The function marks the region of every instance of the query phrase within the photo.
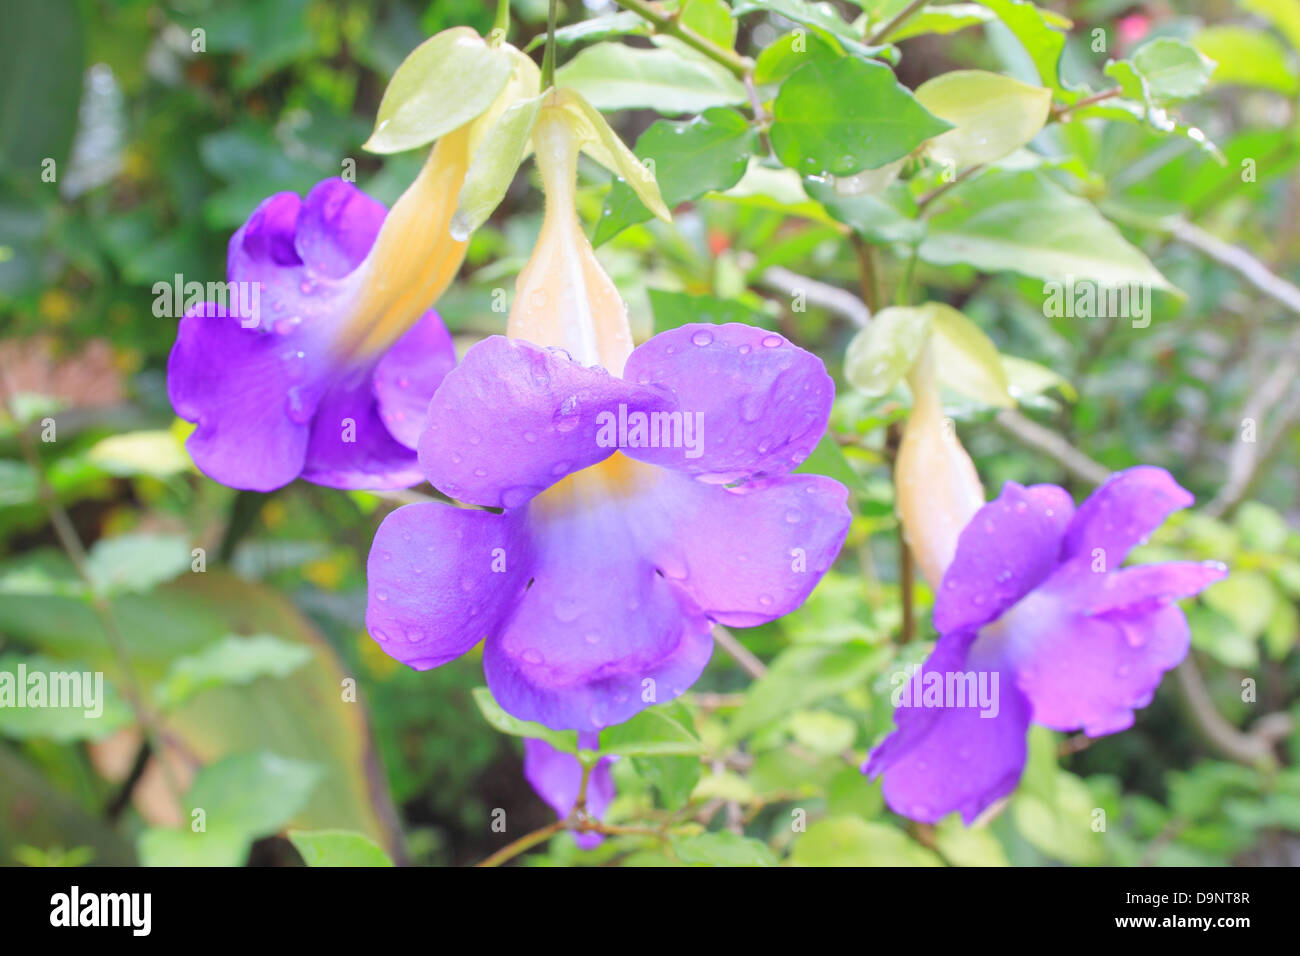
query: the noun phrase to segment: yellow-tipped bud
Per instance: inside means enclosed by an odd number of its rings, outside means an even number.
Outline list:
[[[937,588],[955,553],[958,535],[985,501],[983,490],[972,462],[957,437],[953,423],[943,415],[931,344],[926,344],[908,376],[914,401],[895,463],[897,509],[906,541],[930,586]]]
[[[559,346],[584,365],[600,365],[619,376],[633,347],[626,306],[609,276],[603,271],[579,222],[575,204],[577,164],[581,143],[569,111],[548,102],[542,109],[531,136],[546,198],[544,220],[538,240],[529,261],[516,280],[516,296],[508,317],[507,334],[542,346]]]

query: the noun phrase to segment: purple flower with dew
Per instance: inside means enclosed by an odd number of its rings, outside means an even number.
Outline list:
[[[711,656],[711,621],[745,627],[770,621],[800,606],[840,550],[850,522],[845,487],[826,477],[792,473],[824,434],[835,388],[820,359],[773,333],[741,324],[684,326],[657,335],[631,352],[621,378],[573,359],[565,352],[495,335],[473,346],[436,392],[419,445],[420,462],[433,486],[460,501],[503,511],[470,510],[433,502],[405,506],[388,515],[376,535],[368,563],[368,630],[388,654],[420,670],[458,658],[485,637],[484,664],[488,684],[499,705],[516,717],[559,729],[593,730],[624,721],[648,705],[677,697],[694,682]]]
[[[387,215],[384,206],[340,178],[322,181],[303,199],[294,193],[278,193],[263,201],[229,242],[227,303],[207,302],[186,310],[168,364],[168,392],[177,415],[198,425],[186,445],[203,473],[232,487],[268,491],[300,477],[331,487],[380,489],[410,486],[423,480],[414,451],[427,402],[455,360],[451,339],[431,305],[458,270],[466,244],[453,240],[447,227],[465,166],[468,133],[463,129],[447,135],[437,145],[416,181]]]
[[[575,807],[581,786],[583,772],[581,763],[575,755],[558,750],[544,740],[529,738],[524,741],[524,775],[530,785],[555,812],[561,821],[567,819]],[[585,797],[587,816],[601,821],[616,793],[611,771],[614,757],[602,757],[589,773]],[[574,840],[581,849],[590,850],[603,841],[602,834],[591,832],[574,832]],[[598,745],[596,732],[579,734],[579,746],[594,751]]]
[[[933,653],[896,696],[896,729],[871,754],[862,771],[873,777],[883,775],[884,798],[894,811],[925,823],[959,810],[967,824],[1016,787],[1026,761],[1026,734],[1031,721],[1053,729],[1099,736],[1129,728],[1136,710],[1148,705],[1163,673],[1177,665],[1189,651],[1188,624],[1176,600],[1194,595],[1228,573],[1221,563],[1174,562],[1120,568],[1128,553],[1177,509],[1189,506],[1194,498],[1163,469],[1143,465],[1115,474],[1077,508],[1060,486],[1006,484],[999,498],[981,507],[959,535],[955,554],[935,595],[934,622],[940,637]],[[990,699],[976,688],[992,690]]]

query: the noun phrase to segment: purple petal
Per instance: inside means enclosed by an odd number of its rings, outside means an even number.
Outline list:
[[[1055,570],[1060,554],[1062,538],[1073,511],[1073,502],[1063,488],[1051,485],[1038,485],[1026,488],[1014,482],[1007,482],[998,498],[982,507],[960,533],[954,559],[946,571],[935,601],[934,625],[941,634],[976,629],[1001,615]]]
[[[407,505],[389,514],[376,533],[367,563],[368,595],[366,622],[369,633],[389,655],[419,671],[436,667],[463,654],[485,637],[498,631],[513,612],[528,583],[534,561],[533,549],[521,515],[469,510],[432,502]]]
[[[368,365],[350,370],[339,370],[318,402],[312,421],[311,434],[302,477],[317,484],[344,489],[382,489],[405,488],[421,483],[423,478],[415,452],[393,438],[381,417],[372,382],[374,374]]]
[[[318,182],[308,194],[298,213],[294,242],[298,257],[320,276],[340,278],[356,269],[365,258],[377,236],[386,214],[384,205],[368,196],[355,186],[337,177]]]
[[[445,376],[455,365],[455,349],[450,335],[436,312],[430,310],[388,350],[380,360],[374,372],[374,392],[378,400],[381,417],[393,437],[410,449],[415,449],[424,424],[430,400]]]
[[[1121,565],[1132,548],[1141,542],[1164,521],[1171,512],[1192,505],[1194,497],[1179,485],[1166,470],[1151,466],[1138,466],[1112,475],[1078,509],[1065,536],[1063,558],[1068,559],[1080,556],[1102,557],[1105,570],[1116,569]]]
[[[524,741],[524,775],[531,786],[562,820],[567,818],[575,806],[582,779],[582,766],[576,756],[556,749],[545,741],[531,738]],[[614,758],[604,756],[592,769],[587,783],[586,808],[588,816],[602,820],[615,795],[615,788],[610,768]],[[575,842],[584,850],[591,849],[602,842],[603,837],[598,833],[574,833]],[[584,747],[595,747],[594,741],[589,743],[580,741]]]
[[[277,336],[241,327],[240,319],[211,304],[205,304],[182,318],[168,364],[167,378],[169,397],[178,416],[197,425],[186,445],[197,466],[208,476],[228,486],[265,492],[291,482],[301,472],[308,448],[310,418],[315,409],[316,395],[304,386],[304,358],[299,358],[300,351]]]
[[[505,631],[485,644],[484,667],[490,689],[503,708],[520,719],[536,720],[554,729],[598,729],[626,720],[647,706],[680,696],[696,679],[712,654],[711,626],[706,617],[643,556],[627,517],[627,502],[639,483],[656,479],[655,469],[619,457],[570,479],[574,486],[554,489],[528,505],[528,521],[539,547],[532,583]]]
[[[517,507],[562,478],[608,458],[614,449],[598,442],[600,412],[617,415],[621,404],[630,412],[670,410],[672,401],[663,390],[631,385],[598,367],[586,368],[558,349],[545,349],[521,340],[492,336],[468,349],[460,366],[446,376],[428,410],[428,419],[418,444],[420,461],[430,482],[446,494],[465,502],[494,507]]]
[[[774,333],[738,323],[718,325],[692,324],[658,334],[634,350],[623,373],[628,382],[669,386],[681,411],[703,426],[701,448],[627,448],[627,455],[723,484],[760,476],[782,476],[804,461],[825,432],[835,387],[820,359]]]
[[[996,674],[996,716],[981,716],[980,706],[897,706],[894,713],[897,729],[873,751],[862,771],[872,777],[884,775],[883,794],[892,810],[917,821],[932,823],[957,810],[969,825],[988,807],[1014,790],[1027,760],[1025,738],[1030,718],[1030,704],[1016,687],[1010,669],[993,655],[972,655],[972,633],[966,632],[942,636],[920,673],[938,673],[946,685],[949,674],[984,673],[987,690],[994,691],[993,679]],[[910,683],[913,691],[924,681],[915,677]]]
[[[801,605],[835,559],[846,537],[851,517],[846,505],[848,491],[836,481],[819,476],[790,476],[731,489],[665,470],[658,481],[631,506],[645,554],[668,580],[685,593],[712,619],[736,627],[756,626],[784,615]]]
[[[1227,574],[1221,565],[1174,563],[1140,566],[1106,574],[1093,572],[1088,558],[1083,556],[1062,567],[1053,577],[1000,622],[1015,662],[1018,684],[1034,703],[1034,721],[1059,730],[1083,730],[1092,737],[1125,729],[1133,723],[1135,709],[1147,706],[1164,672],[1179,664],[1188,651],[1188,630],[1184,614],[1171,602],[1193,594]]]

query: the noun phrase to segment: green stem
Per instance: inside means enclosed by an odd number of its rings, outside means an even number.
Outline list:
[[[510,0],[498,0],[497,12],[496,13],[493,32],[500,31],[500,36],[504,40],[508,32],[510,21]]]
[[[541,87],[544,91],[554,85],[555,55],[555,37],[557,14],[557,0],[550,0],[548,7],[548,17],[547,36],[541,71]]]
[[[725,68],[739,79],[744,80],[752,70],[754,64],[750,59],[716,44],[681,23],[677,15],[661,12],[644,0],[614,0],[617,5],[640,16],[655,27],[656,32],[674,37]]]

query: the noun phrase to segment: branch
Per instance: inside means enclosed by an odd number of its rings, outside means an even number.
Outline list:
[[[739,79],[743,80],[753,69],[753,61],[731,50],[724,49],[680,22],[678,14],[663,13],[645,0],[613,0],[617,5],[638,15],[654,26],[656,32],[676,38],[728,70]]]
[[[1077,479],[1095,485],[1102,483],[1110,474],[1110,470],[1080,451],[1056,433],[1025,416],[1016,409],[1004,409],[997,414],[996,420],[999,425],[1024,445],[1053,459]]]
[[[723,625],[715,625],[713,634],[716,641],[754,680],[763,677],[767,671],[766,665],[741,644]]]
[[[771,266],[758,275],[758,283],[767,288],[790,295],[802,293],[807,302],[843,317],[858,326],[867,326],[871,317],[871,311],[862,300],[847,290],[808,277],[779,266]]]
[[[1263,293],[1295,314],[1300,315],[1300,288],[1270,271],[1266,265],[1244,249],[1225,242],[1190,222],[1178,221],[1169,230],[1174,239],[1194,249],[1223,266],[1236,272]]]
[[[930,0],[913,0],[892,19],[870,35],[867,39],[867,43],[871,45],[880,44],[891,34],[923,7]]]

